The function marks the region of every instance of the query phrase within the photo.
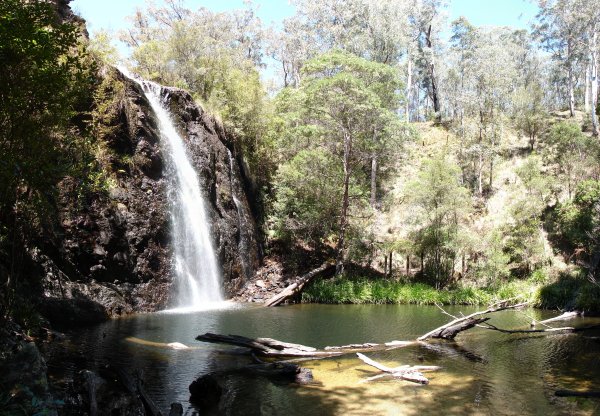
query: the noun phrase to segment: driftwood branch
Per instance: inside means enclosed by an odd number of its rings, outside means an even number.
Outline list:
[[[219,343],[249,348],[255,354],[260,356],[273,357],[306,356],[314,357],[319,356],[328,356],[339,355],[341,352],[333,351],[319,351],[315,348],[298,344],[289,343],[276,340],[269,338],[260,338],[254,339],[236,335],[226,335],[208,333],[197,336],[196,340],[213,343]]]
[[[278,305],[300,292],[304,286],[316,277],[324,273],[329,270],[332,271],[335,269],[335,265],[327,261],[317,268],[310,271],[288,286],[279,293],[275,295],[265,302],[264,306],[270,307]]]
[[[573,319],[579,316],[581,316],[581,312],[576,311],[572,311],[570,312],[565,312],[562,314],[558,316],[548,319],[540,321],[534,321],[533,320],[532,325],[538,325],[536,324],[545,325],[549,323],[557,321],[561,321]]]
[[[358,358],[362,360],[366,364],[376,368],[387,374],[374,376],[367,379],[364,381],[371,381],[375,379],[380,378],[386,375],[389,375],[393,377],[421,384],[428,384],[429,380],[421,373],[425,371],[435,371],[441,368],[437,366],[416,366],[404,365],[396,367],[388,367],[376,361],[371,359],[363,354],[357,353]]]

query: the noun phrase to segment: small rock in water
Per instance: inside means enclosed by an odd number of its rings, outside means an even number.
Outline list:
[[[201,407],[208,408],[212,407],[218,404],[219,401],[222,394],[222,389],[213,375],[204,375],[192,382],[189,387],[190,395],[191,393],[190,402],[191,402]]]
[[[306,368],[299,368],[298,372],[296,374],[295,381],[299,384],[307,384],[312,382],[313,381],[313,377],[312,372],[310,369]]]
[[[183,414],[183,407],[181,403],[172,403],[170,409],[169,416],[182,416]]]
[[[266,286],[264,281],[259,279],[255,283],[256,286],[261,288],[265,288]]]

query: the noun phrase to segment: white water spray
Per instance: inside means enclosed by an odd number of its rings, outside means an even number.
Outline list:
[[[206,212],[204,199],[196,173],[189,160],[183,140],[176,130],[166,107],[168,95],[160,85],[147,81],[139,81],[122,70],[124,74],[138,83],[142,88],[158,120],[162,141],[162,150],[170,168],[174,174],[170,182],[169,194],[172,229],[172,242],[174,250],[175,270],[177,294],[176,299],[178,307],[188,309],[205,309],[216,302],[220,302],[224,300],[221,285],[221,275],[216,259],[209,228],[209,219]]]

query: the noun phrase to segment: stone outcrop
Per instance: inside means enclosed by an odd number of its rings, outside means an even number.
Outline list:
[[[107,132],[102,136],[100,145],[104,148],[103,169],[111,173],[105,189],[80,195],[78,179],[68,178],[63,181],[58,202],[59,221],[53,234],[44,239],[31,254],[45,276],[43,311],[48,318],[55,322],[69,318],[64,324],[84,323],[130,312],[152,311],[166,307],[172,302],[170,298],[173,273],[169,227],[168,171],[161,152],[161,137],[156,118],[139,85],[126,78],[115,69],[107,69],[104,76],[114,78],[112,109],[115,113]],[[187,92],[173,88],[164,88],[163,92],[169,101],[174,120],[184,140],[208,202],[207,206],[213,239],[222,273],[226,294],[231,295],[252,275],[258,264],[256,228],[246,194],[244,173],[238,159],[235,143],[219,123],[196,104]]]

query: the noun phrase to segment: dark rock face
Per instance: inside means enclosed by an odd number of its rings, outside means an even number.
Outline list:
[[[62,310],[83,324],[126,313],[157,310],[169,306],[173,274],[169,228],[168,174],[161,149],[161,137],[156,118],[139,85],[112,69],[110,74],[122,85],[116,103],[117,117],[110,134],[103,137],[107,162],[115,173],[106,191],[77,196],[78,183],[74,177],[63,180],[59,200],[59,223],[53,237],[48,237],[33,255],[45,276],[43,309],[51,321],[60,320]],[[243,186],[242,173],[234,156],[230,162],[228,147],[235,153],[234,143],[214,119],[196,105],[190,95],[180,89],[165,88],[174,119],[184,140],[206,196],[213,239],[222,273],[226,293],[230,295],[242,285],[254,271],[258,263],[256,228]]]

